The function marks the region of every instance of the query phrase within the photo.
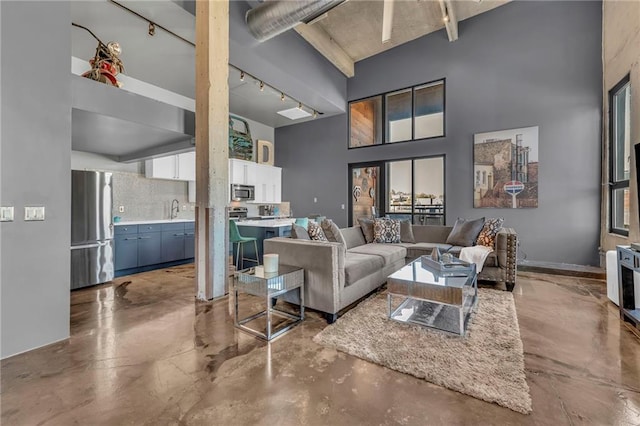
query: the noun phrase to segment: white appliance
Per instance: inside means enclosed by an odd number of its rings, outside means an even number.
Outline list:
[[[619,306],[619,290],[618,275],[617,254],[617,250],[611,250],[606,252],[606,271],[607,293],[608,298],[614,303]],[[634,288],[635,304],[636,308],[640,307],[640,273],[634,271]]]

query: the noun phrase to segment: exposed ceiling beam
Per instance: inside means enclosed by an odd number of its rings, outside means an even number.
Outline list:
[[[391,37],[393,18],[394,6],[394,0],[384,0],[383,11],[382,34],[382,43],[386,43],[386,42],[390,41]]]
[[[350,78],[355,75],[354,68],[354,61],[329,35],[324,29],[317,25],[310,25],[302,23],[293,28],[299,34],[335,66],[346,76]]]
[[[438,0],[442,11],[444,21],[450,43],[458,39],[458,23],[453,6],[451,0]]]

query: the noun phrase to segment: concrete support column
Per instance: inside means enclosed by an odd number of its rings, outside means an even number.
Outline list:
[[[229,4],[227,0],[219,1],[196,1],[196,269],[197,297],[201,300],[209,300],[224,295],[228,271],[228,227],[226,207],[229,200],[228,155],[229,94],[228,85],[229,31]]]

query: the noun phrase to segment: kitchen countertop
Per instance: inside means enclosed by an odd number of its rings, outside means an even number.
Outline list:
[[[143,220],[127,221],[123,221],[114,223],[115,226],[130,225],[148,224],[157,223],[173,223],[190,222],[194,222],[194,219],[157,219],[155,220]]]
[[[291,218],[285,219],[277,219],[255,220],[250,220],[238,221],[236,222],[238,226],[247,226],[258,227],[271,228],[284,227],[291,226],[295,219]]]

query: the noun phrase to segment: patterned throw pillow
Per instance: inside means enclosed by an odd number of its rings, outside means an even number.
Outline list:
[[[499,217],[501,218],[487,218],[481,231],[476,241],[476,245],[481,245],[494,248],[495,240],[497,234],[502,227],[505,218]]]
[[[401,243],[400,221],[386,218],[376,218],[373,225],[374,231],[374,236],[373,243]]]
[[[321,227],[317,222],[313,221],[309,221],[308,224],[308,233],[311,240],[322,241],[328,241]]]

